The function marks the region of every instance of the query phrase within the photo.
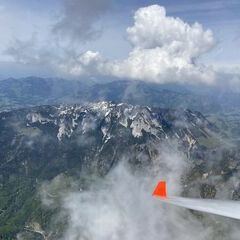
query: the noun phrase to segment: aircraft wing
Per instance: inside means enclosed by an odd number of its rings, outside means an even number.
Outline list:
[[[218,215],[240,220],[240,202],[231,200],[222,200],[194,198],[188,198],[172,196],[172,197],[167,195],[166,182],[162,181],[160,181],[156,187],[152,195],[159,198],[162,202],[182,207],[189,209]]]

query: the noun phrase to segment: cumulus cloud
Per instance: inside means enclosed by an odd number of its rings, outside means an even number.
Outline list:
[[[63,12],[58,22],[53,26],[53,32],[61,37],[66,38],[64,37],[69,37],[73,40],[85,42],[97,38],[101,32],[101,29],[96,23],[102,15],[106,13],[109,8],[111,4],[111,0],[87,0],[89,1],[81,0],[64,0]]]
[[[192,59],[186,59],[181,56],[173,55],[165,49],[158,47],[152,49],[145,49],[137,48],[130,52],[129,56],[126,60],[122,61],[109,62],[105,65],[100,65],[105,73],[121,78],[127,78],[146,81],[160,83],[174,82],[187,83],[201,82],[208,83],[213,83],[215,79],[215,75],[214,71],[210,68],[192,63]]]
[[[67,72],[74,76],[77,76],[91,74],[98,74],[98,71],[99,65],[103,60],[99,52],[96,52],[88,51],[86,52],[81,54],[73,57],[71,58],[66,62],[62,62],[61,66],[60,64],[60,68],[63,72]]]
[[[152,5],[152,6],[141,8],[137,10],[134,16],[134,26],[128,28],[127,30],[129,37],[129,39],[134,46],[144,48],[149,48],[162,47],[167,48],[170,53],[174,53],[177,55],[184,55],[184,57],[196,57],[203,53],[207,51],[213,46],[214,42],[212,31],[208,30],[204,31],[200,24],[196,23],[191,26],[180,19],[166,16],[166,11],[164,7],[157,5]]]
[[[166,81],[187,81],[191,79],[194,81],[199,78],[202,81],[209,82],[213,79],[213,75],[210,70],[196,65],[194,60],[202,54],[210,50],[214,45],[214,40],[212,32],[209,30],[204,31],[202,26],[200,24],[196,23],[191,26],[180,19],[166,16],[166,8],[156,5],[138,9],[134,16],[134,26],[127,28],[128,38],[134,47],[132,52],[129,54],[129,58],[123,62],[118,64],[118,68],[113,70],[114,74],[119,75],[124,75],[125,69],[130,73],[130,78],[146,79],[157,82]]]
[[[152,6],[141,8],[135,12],[134,19],[134,26],[127,28],[128,38],[133,47],[127,59],[121,61],[117,60],[113,61],[104,60],[98,53],[91,53],[94,58],[94,72],[104,75],[108,75],[123,78],[143,80],[160,83],[169,82],[199,82],[212,83],[215,79],[215,73],[211,68],[196,63],[196,60],[203,54],[207,52],[213,47],[215,43],[213,35],[209,29],[205,31],[199,23],[195,23],[191,26],[180,19],[167,16],[165,8],[158,5],[152,5]],[[82,68],[83,64],[80,62],[79,66]],[[75,65],[72,69],[76,69]],[[71,67],[69,72],[72,72]]]
[[[76,77],[85,75],[96,76],[107,76],[128,79],[140,80],[159,83],[177,82],[180,83],[205,83],[210,84],[214,83],[217,77],[216,71],[210,67],[199,63],[199,58],[213,48],[215,44],[213,33],[209,30],[205,30],[198,22],[191,25],[178,18],[167,16],[165,8],[158,5],[153,5],[138,9],[134,15],[134,25],[127,28],[128,39],[132,47],[126,59],[120,60],[116,59],[112,60],[107,59],[98,52],[90,51],[82,52],[79,48],[71,47],[60,47],[52,42],[50,46],[51,51],[46,51],[49,47],[47,42],[44,46],[39,47],[32,39],[26,43],[18,42],[8,49],[7,53],[12,56],[14,60],[18,62],[31,64],[33,63],[49,65],[56,72],[65,76]],[[97,1],[93,0],[87,2],[83,1],[72,0],[65,2],[64,15],[54,27],[54,32],[61,35],[80,41],[89,39],[96,34],[95,23],[108,8],[110,4],[110,0]]]

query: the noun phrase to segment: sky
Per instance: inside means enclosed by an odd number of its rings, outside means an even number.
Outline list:
[[[240,0],[205,0],[201,1],[193,0],[161,0],[157,1],[145,0],[124,0],[120,1],[108,0],[11,0],[0,0],[0,78],[13,77],[22,77],[30,75],[55,77],[76,78],[87,76],[100,77],[108,77],[141,80],[160,83],[171,82],[198,82],[210,84],[214,83],[217,79],[222,78],[222,73],[239,74],[240,20]]]

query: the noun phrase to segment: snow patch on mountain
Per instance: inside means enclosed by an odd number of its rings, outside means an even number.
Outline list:
[[[156,139],[169,139],[174,138],[178,141],[187,143],[189,153],[197,143],[197,139],[198,135],[206,137],[209,132],[210,125],[208,121],[199,113],[192,112],[188,110],[182,111],[159,109],[152,109],[148,107],[136,106],[124,103],[116,104],[115,103],[102,101],[104,102],[92,103],[84,105],[71,105],[55,107],[54,111],[44,112],[44,117],[41,111],[34,111],[26,115],[28,125],[41,124],[39,125],[52,124],[58,129],[56,136],[59,141],[61,141],[65,138],[70,138],[79,134],[81,134],[83,137],[88,134],[99,132],[102,139],[102,145],[106,144],[112,137],[116,135],[116,128],[118,132],[122,128],[127,130],[131,133],[132,137],[138,139],[142,138],[146,135],[151,138]]]

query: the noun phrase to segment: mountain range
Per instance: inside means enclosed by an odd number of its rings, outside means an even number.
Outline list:
[[[136,104],[154,107],[184,109],[186,108],[205,113],[227,112],[234,111],[239,108],[240,100],[240,93],[231,90],[227,88],[215,86],[181,85],[179,84],[156,84],[137,81],[120,80],[110,81],[106,81],[101,83],[90,80],[71,80],[52,78],[27,77],[19,79],[6,79],[0,81],[0,110],[6,110],[48,104],[80,104],[88,102],[107,101],[112,101],[118,103],[123,102],[131,104]]]
[[[78,193],[90,188],[93,182],[97,182],[106,177],[122,163],[127,164],[133,172],[146,174],[151,167],[154,171],[149,171],[150,175],[159,168],[165,171],[179,171],[178,161],[183,159],[187,166],[181,174],[180,194],[184,196],[208,198],[225,198],[237,200],[240,198],[240,185],[235,183],[240,166],[239,135],[239,123],[240,115],[238,109],[240,94],[213,88],[200,89],[196,86],[164,85],[125,80],[101,83],[57,79],[29,77],[21,79],[8,79],[0,81],[0,222],[0,239],[22,239],[26,240],[39,239],[62,239],[65,230],[64,226],[68,226],[68,217],[63,218],[61,222],[55,220],[62,214],[61,206],[62,196],[72,190]],[[45,206],[46,201],[50,208]],[[175,159],[172,163],[169,159]],[[177,164],[177,170],[173,165]]]
[[[0,129],[1,135],[0,142],[0,177],[1,181],[0,190],[0,227],[0,233],[3,238],[7,239],[24,230],[26,226],[36,222],[47,231],[52,212],[42,208],[38,194],[38,189],[44,181],[51,181],[57,177],[62,176],[81,179],[84,175],[104,176],[121,161],[128,162],[135,169],[140,169],[153,164],[158,159],[162,149],[177,149],[196,166],[197,173],[201,175],[206,167],[205,155],[207,151],[206,147],[200,144],[199,139],[208,139],[212,136],[219,133],[219,129],[205,118],[201,113],[188,110],[175,110],[135,106],[123,103],[117,104],[110,102],[99,102],[82,105],[71,105],[41,106],[9,111],[0,113]]]

